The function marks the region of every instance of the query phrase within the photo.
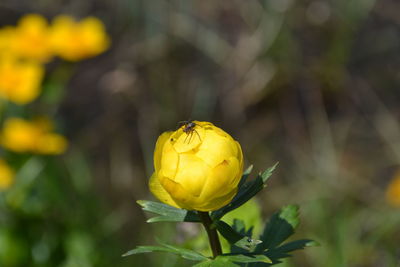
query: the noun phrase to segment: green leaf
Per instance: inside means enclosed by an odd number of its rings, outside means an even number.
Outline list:
[[[153,217],[147,220],[148,223],[157,222],[200,222],[200,220],[198,216],[195,212],[182,209],[178,209],[174,207],[161,203],[152,201],[142,200],[138,200],[137,203],[141,206],[143,210],[151,212],[162,216]]]
[[[253,233],[253,227],[246,229],[243,221],[238,219],[234,219],[232,226],[233,229],[240,234],[246,236],[253,236],[252,231]],[[243,253],[247,253],[249,249],[248,248],[244,249],[232,244],[230,247],[230,252],[233,253],[241,254]],[[253,248],[250,249],[251,251]],[[245,206],[247,204],[246,202]]]
[[[206,261],[205,261],[198,263],[192,266],[195,267],[210,267],[212,263],[212,260],[208,260]]]
[[[169,249],[164,247],[156,246],[138,246],[137,248],[130,250],[122,255],[122,257],[124,257],[137,254],[153,252],[173,252]]]
[[[318,243],[314,241],[305,239],[301,240],[298,240],[290,242],[276,248],[273,248],[268,250],[263,253],[265,255],[272,260],[272,263],[275,264],[280,263],[283,258],[286,258],[292,256],[288,253],[295,251],[295,250],[304,249],[304,247],[316,246]],[[257,264],[253,266],[270,266],[268,265]]]
[[[243,235],[246,235],[247,232],[245,226],[244,221],[239,219],[234,219],[233,222],[232,228],[237,232]]]
[[[215,220],[222,218],[225,214],[239,207],[245,203],[254,196],[266,186],[266,182],[276,167],[278,163],[276,164],[257,176],[254,180],[244,183],[239,189],[238,193],[234,198],[231,203],[216,211],[212,212],[211,217]]]
[[[259,262],[268,263],[272,263],[272,261],[266,256],[261,254],[259,255],[255,255],[251,254],[247,255],[239,254],[235,254],[237,255],[222,255],[217,257],[217,258],[222,257],[226,259],[228,259],[233,262],[240,263],[250,263]]]
[[[138,247],[134,249],[129,251],[122,255],[124,257],[136,254],[154,252],[167,252],[179,255],[184,258],[189,260],[198,261],[202,261],[208,258],[206,257],[201,254],[191,250],[174,246],[166,244],[160,244],[163,246],[138,246]]]
[[[230,226],[226,223],[222,221],[217,221],[213,223],[216,227],[218,231],[230,244],[247,250],[251,250],[263,241],[253,239],[249,237],[243,235],[237,232]]]
[[[299,216],[298,206],[292,205],[288,205],[283,208],[278,212],[273,215],[265,227],[263,232],[260,238],[263,242],[257,246],[255,251],[260,252],[272,248],[276,247],[279,245],[294,233],[294,229],[298,226],[299,222],[298,214]]]
[[[299,219],[299,207],[296,205],[288,205],[281,209],[281,212],[279,213],[279,217],[284,220],[288,222],[292,227],[294,229],[296,229],[299,224],[300,220]]]
[[[281,245],[286,239],[292,235],[299,224],[299,215],[298,206],[294,205],[288,205],[283,208],[272,216],[265,228],[263,233],[260,238],[264,242],[257,246],[254,253],[259,254],[263,254],[272,260],[272,264],[254,263],[248,265],[252,267],[270,266],[281,262],[281,259],[292,256],[289,253],[303,248],[309,246],[313,246],[317,245],[317,242],[306,239],[289,242]]]
[[[272,263],[272,262],[267,256],[260,254],[259,255],[253,254],[223,254],[225,255],[220,255],[214,259],[209,259],[206,261],[194,265],[194,267],[237,267],[242,266],[234,263],[254,263],[258,262],[265,263]]]
[[[195,261],[201,261],[206,259],[208,258],[199,253],[195,251],[189,249],[181,248],[176,246],[165,244],[160,244],[174,251],[173,252],[173,253],[181,255],[183,258]]]
[[[194,267],[240,267],[240,266],[232,262],[228,257],[218,256],[218,257],[214,259],[210,259],[206,261],[199,263],[193,266]]]
[[[268,255],[272,258],[282,258],[291,256],[287,253],[297,250],[303,249],[306,247],[316,246],[319,244],[313,240],[303,239],[302,240],[298,240],[290,242],[276,248],[269,250],[267,250],[264,254],[264,255]]]
[[[244,236],[252,237],[253,236],[259,236],[263,229],[261,214],[261,208],[257,202],[254,198],[252,198],[240,207],[226,214],[222,218],[222,220],[232,227],[235,231]],[[224,237],[221,241],[221,245],[224,251],[228,251],[238,253],[249,252],[236,246],[232,246]],[[244,227],[246,226],[251,226],[248,228]]]
[[[253,168],[253,165],[250,165],[243,173],[241,179],[239,183],[238,188],[240,188],[244,185],[247,180],[247,179],[251,172]]]

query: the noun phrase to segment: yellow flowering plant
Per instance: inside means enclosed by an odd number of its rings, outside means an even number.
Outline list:
[[[152,252],[167,252],[177,254],[186,259],[197,262],[196,267],[212,266],[268,266],[280,263],[283,258],[290,256],[289,252],[309,246],[316,245],[314,241],[306,239],[283,243],[286,239],[292,235],[299,223],[298,207],[294,205],[289,205],[283,208],[272,216],[259,237],[253,239],[252,234],[253,225],[244,225],[243,221],[235,219],[231,224],[224,222],[223,217],[228,213],[240,207],[252,198],[264,188],[276,165],[257,175],[255,179],[248,180],[252,166],[243,171],[244,160],[240,144],[227,133],[210,122],[194,121],[184,121],[178,129],[161,134],[156,143],[154,154],[154,172],[149,181],[149,187],[154,196],[163,203],[144,200],[137,201],[143,210],[157,214],[146,222],[181,222],[202,223],[208,235],[212,254],[208,257],[198,252],[168,244],[160,243],[160,246],[140,246],[127,252],[122,256]],[[219,237],[226,238],[230,245],[230,252],[223,253]]]
[[[14,175],[15,177],[14,170],[2,159],[0,159],[0,192],[6,190],[13,184],[14,180]]]
[[[39,96],[41,89],[40,89],[44,73],[44,68],[42,65],[35,62],[21,60],[11,55],[0,57],[0,97],[20,105],[26,104],[32,101]]]
[[[77,145],[70,154],[62,155],[67,151],[69,144],[68,140],[56,130],[54,118],[58,112],[70,79],[74,73],[76,62],[96,56],[108,49],[110,42],[103,23],[98,19],[90,16],[77,21],[73,17],[62,15],[49,19],[39,14],[27,14],[20,17],[15,25],[5,25],[0,27],[0,213],[2,217],[0,221],[0,266],[21,266],[44,265],[48,266],[69,265],[74,261],[70,250],[71,244],[79,244],[79,249],[86,251],[82,262],[95,266],[100,262],[97,256],[107,254],[96,250],[97,255],[87,252],[94,244],[95,234],[91,232],[92,224],[86,232],[81,230],[89,225],[89,221],[100,215],[94,205],[83,200],[91,198],[91,188],[81,181],[86,180],[89,186],[90,173],[80,172],[87,167]],[[76,211],[76,206],[68,201],[72,199],[80,199],[78,220],[75,215],[71,224],[70,214]],[[44,221],[49,226],[44,237],[40,226]],[[1,19],[4,23],[10,18],[14,18],[14,14],[10,14]],[[58,214],[50,219],[49,214]],[[57,57],[61,58],[52,62]]]
[[[28,121],[18,118],[10,118],[5,121],[3,130],[0,135],[0,142],[3,147],[9,150],[20,153],[54,154],[52,155],[61,154],[66,150],[67,144],[67,140],[62,136],[52,132],[52,123],[46,118],[39,119],[32,121]]]
[[[385,194],[385,196],[387,203],[394,207],[400,207],[400,172],[397,172],[396,174],[390,182],[387,187]]]
[[[167,204],[179,208],[183,208],[188,210],[209,211],[216,210],[229,203],[237,192],[237,187],[240,180],[243,169],[243,157],[240,144],[224,131],[210,123],[195,121],[196,129],[192,129],[190,133],[185,133],[185,128],[180,128],[174,132],[166,132],[159,137],[154,154],[154,163],[155,171],[150,180],[150,190],[158,199]]]
[[[61,15],[54,18],[51,28],[51,43],[55,53],[65,60],[72,61],[76,61],[95,56],[107,50],[110,44],[110,40],[105,31],[105,28],[102,22],[98,19],[94,17],[87,17],[80,21],[76,21],[71,16]]]
[[[24,114],[30,114],[29,117],[34,117],[29,104],[39,99],[46,103],[51,109],[61,100],[62,92],[72,73],[71,64],[56,64],[51,77],[46,77],[46,65],[56,56],[71,61],[77,61],[98,55],[108,49],[110,42],[109,37],[102,22],[98,19],[90,16],[78,21],[69,16],[60,15],[50,20],[39,14],[26,14],[19,19],[16,25],[7,25],[0,28],[0,120],[1,124],[0,133],[0,152],[5,159],[0,161],[0,190],[6,191],[14,181],[14,171],[6,164],[7,156],[19,163],[19,159],[37,155],[59,155],[64,153],[68,146],[68,140],[63,136],[54,132],[50,118],[44,118],[32,120],[28,120],[18,117]]]
[[[105,26],[99,19],[89,16],[77,22],[72,16],[62,15],[57,16],[49,23],[47,19],[41,15],[37,14],[27,14],[20,19],[15,27],[10,25],[0,28],[0,97],[16,104],[21,105],[27,104],[35,100],[42,92],[42,83],[44,79],[45,71],[44,63],[48,63],[54,56],[58,56],[65,60],[74,62],[96,56],[102,53],[108,49],[110,45],[110,39],[105,30]]]
[[[15,55],[19,55],[19,57],[32,60],[39,62],[48,62],[54,55],[50,40],[50,29],[47,20],[42,16],[38,14],[29,14],[22,17],[15,28],[13,34],[11,37],[11,50]]]

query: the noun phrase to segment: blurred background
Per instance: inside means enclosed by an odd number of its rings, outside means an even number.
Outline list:
[[[1,112],[2,127],[0,156],[5,166],[0,174],[0,266],[61,266],[65,267],[114,266],[190,266],[190,262],[163,253],[120,257],[124,252],[138,245],[155,244],[155,238],[193,248],[205,246],[202,229],[188,224],[146,224],[146,215],[135,202],[140,199],[153,199],[146,185],[153,170],[152,154],[157,136],[164,131],[176,129],[178,121],[192,119],[209,121],[229,132],[242,146],[247,166],[254,163],[255,174],[280,161],[279,167],[253,206],[254,219],[261,222],[285,204],[300,204],[301,225],[295,237],[316,239],[322,246],[299,252],[280,266],[352,266],[356,267],[400,266],[400,2],[392,0],[293,0],[216,1],[152,0],[22,1],[2,0],[0,4],[0,25],[4,30],[8,26],[23,28],[21,20],[28,14],[40,14],[51,27],[58,45],[52,57],[43,59],[39,94],[25,101],[15,100],[10,93],[2,93]],[[93,28],[101,32],[87,34],[87,38],[102,43],[92,52],[75,57],[75,52],[67,53],[69,46],[79,43],[77,29],[70,38],[61,21],[53,19],[62,14],[79,21],[92,16],[98,19]],[[47,121],[37,135],[18,124],[21,134],[14,138],[10,118],[29,120],[44,116]],[[20,148],[21,140],[30,139],[26,135],[52,139],[51,147]],[[24,24],[35,25],[46,27],[37,21]]]

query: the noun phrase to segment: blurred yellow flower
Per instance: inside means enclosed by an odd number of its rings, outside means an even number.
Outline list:
[[[12,151],[23,153],[28,152],[42,154],[61,154],[67,149],[67,140],[62,136],[51,132],[52,128],[51,122],[47,119],[41,119],[31,122],[18,118],[11,118],[6,120],[0,137],[1,143],[4,147]]]
[[[399,172],[389,184],[386,191],[386,201],[391,205],[396,207],[400,207],[400,174]]]
[[[154,156],[154,163],[155,171],[150,179],[149,186],[152,193],[161,201],[169,205],[190,210],[207,211],[216,210],[228,204],[237,192],[237,187],[241,177],[243,168],[243,157],[240,144],[224,131],[208,122],[193,121],[193,124],[188,124],[184,125],[174,132],[165,132],[158,138],[155,149]]]
[[[3,191],[7,189],[13,184],[14,180],[14,172],[8,165],[4,160],[0,159],[0,191]]]
[[[12,42],[14,35],[15,31],[14,27],[10,26],[7,26],[0,29],[0,57],[6,55],[7,55],[13,52],[12,49]]]
[[[0,97],[18,104],[26,104],[34,100],[40,93],[40,88],[44,73],[44,67],[40,64],[29,61],[22,61],[10,56],[0,57]]]
[[[12,49],[15,54],[20,57],[45,62],[49,61],[53,55],[53,50],[51,46],[50,37],[50,33],[49,26],[46,19],[42,16],[37,14],[30,14],[22,17],[14,31],[14,35],[12,38]]]
[[[103,52],[109,48],[110,41],[103,24],[100,20],[94,17],[88,17],[78,22],[71,17],[63,15],[59,15],[53,20],[52,27],[52,44],[55,51],[61,58],[71,61],[76,61],[95,56]]]

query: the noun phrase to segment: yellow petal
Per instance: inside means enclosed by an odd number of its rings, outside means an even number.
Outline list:
[[[183,208],[189,210],[194,210],[195,205],[197,201],[195,197],[185,190],[181,185],[166,177],[159,177],[160,184],[161,184],[164,189],[168,192],[171,197],[180,208]]]
[[[195,196],[199,196],[203,190],[206,180],[210,173],[210,169],[201,159],[197,158],[194,154],[187,153],[183,153],[179,155],[179,159],[178,170],[175,176],[174,181],[184,187],[188,191]]]
[[[161,134],[157,140],[154,153],[154,167],[156,172],[160,170],[161,164],[161,159],[163,148],[165,143],[170,137],[172,133],[173,132],[163,132],[165,133]]]
[[[400,207],[400,175],[398,174],[397,174],[394,179],[390,182],[387,188],[385,196],[386,197],[386,201],[391,205],[395,207]]]
[[[43,62],[49,61],[52,56],[52,49],[50,43],[50,33],[47,21],[43,16],[36,14],[28,14],[21,18],[16,28],[15,35],[13,39],[13,51],[21,57],[36,60]]]
[[[239,162],[240,168],[240,175],[242,175],[244,163],[243,158],[243,153],[240,145],[239,142],[235,141],[237,148],[238,152],[237,150],[237,157]]]
[[[214,199],[227,194],[231,192],[235,188],[236,188],[240,180],[242,170],[241,172],[240,166],[238,160],[234,157],[230,157],[229,159],[225,160],[214,168],[210,173],[210,175],[207,179],[207,183],[205,185],[200,198],[205,201]]]
[[[177,169],[179,161],[179,156],[177,152],[175,150],[169,138],[165,143],[163,147],[161,158],[161,164],[159,173],[163,174],[162,175],[173,179],[174,178],[177,171]]]
[[[67,147],[68,142],[67,142],[66,138],[60,135],[52,133],[47,133],[37,140],[35,151],[38,153],[45,154],[56,155],[64,153]]]
[[[102,22],[96,18],[92,17],[86,18],[79,22],[68,16],[58,16],[53,20],[52,33],[52,43],[55,50],[59,56],[67,60],[76,61],[97,55],[105,51],[109,47],[110,39],[107,34],[104,26]]]
[[[17,118],[10,118],[5,121],[3,129],[1,136],[1,144],[6,148],[13,151],[18,152],[27,152],[33,149],[37,140],[39,139],[42,133],[39,129],[27,121]]]
[[[200,205],[196,206],[195,209],[195,210],[204,211],[212,211],[217,210],[223,207],[229,203],[237,193],[237,188],[235,188],[233,189],[225,195],[221,196],[217,198],[214,198],[208,201],[199,201]]]
[[[207,130],[205,136],[205,137],[196,154],[196,156],[200,158],[205,162],[212,168],[213,168],[225,160],[232,156],[237,156],[237,147],[235,142],[232,138],[224,137],[218,134],[213,130]]]
[[[103,52],[109,47],[110,41],[109,37],[105,33],[105,29],[104,25],[98,18],[92,17],[87,17],[80,22],[81,29],[81,33],[85,41],[86,47],[87,45],[88,54],[92,54],[95,55]]]
[[[7,189],[13,184],[14,180],[14,176],[15,176],[14,172],[8,165],[4,160],[0,160],[0,191],[6,190]]]
[[[194,149],[200,145],[204,138],[205,130],[203,127],[199,127],[197,124],[194,128],[187,132],[184,132],[182,127],[176,131],[175,132],[172,137],[173,139],[172,143],[175,149],[178,153],[183,153]]]
[[[15,34],[15,27],[10,26],[6,26],[1,28],[0,29],[0,56],[4,57],[3,56],[10,53],[10,52],[13,48],[13,41]]]
[[[215,127],[214,124],[213,124],[209,122],[203,121],[199,121],[195,120],[197,121],[192,121],[196,124],[207,130],[208,129],[212,129],[210,128]]]
[[[176,203],[171,197],[167,191],[162,187],[157,177],[156,172],[154,172],[150,179],[149,184],[149,186],[150,190],[155,197],[164,203],[175,207],[180,208]]]
[[[0,57],[0,96],[18,104],[25,104],[34,100],[40,94],[40,87],[44,74],[44,67],[37,63],[25,61],[21,61],[10,55],[5,56],[7,57]]]

